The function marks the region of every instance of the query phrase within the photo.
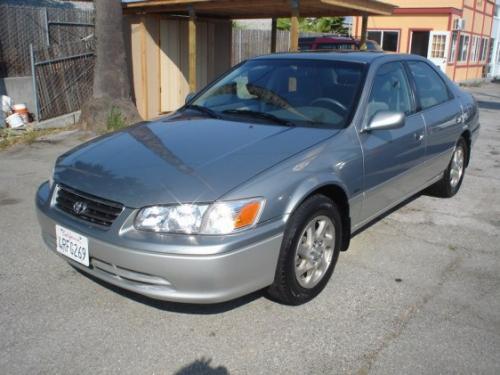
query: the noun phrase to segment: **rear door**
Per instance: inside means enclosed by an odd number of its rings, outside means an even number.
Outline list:
[[[425,126],[422,115],[416,112],[416,108],[406,70],[403,64],[399,62],[390,62],[379,67],[374,78],[370,95],[366,109],[364,121],[366,125],[378,111],[387,111],[402,112],[406,114],[406,122],[402,128],[387,130],[376,130],[359,134],[364,155],[365,175],[365,199],[363,207],[363,219],[367,220],[373,218],[383,211],[404,199],[417,188],[420,182],[414,172],[423,161],[425,157]]]
[[[446,71],[447,58],[448,54],[449,42],[449,32],[445,31],[432,31],[430,33],[428,49],[427,58],[431,61],[440,69],[444,72]]]
[[[413,80],[416,94],[417,106],[417,110],[423,115],[426,125],[426,158],[425,169],[422,170],[422,176],[428,180],[435,178],[445,170],[450,160],[453,149],[463,129],[462,118],[463,120],[461,104],[448,87],[446,82],[434,68],[426,62],[422,61],[408,61],[407,65],[409,68],[410,75]]]

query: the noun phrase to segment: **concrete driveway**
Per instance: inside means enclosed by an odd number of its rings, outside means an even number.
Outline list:
[[[38,142],[30,146],[16,147],[0,154],[0,374],[130,373],[135,374],[372,374],[473,373],[500,374],[500,84],[473,88],[481,105],[482,130],[461,190],[454,199],[444,200],[421,196],[354,238],[350,250],[341,255],[335,272],[325,291],[311,303],[298,307],[287,307],[272,302],[259,293],[218,306],[194,306],[155,302],[95,281],[75,271],[60,258],[48,251],[42,243],[35,218],[33,198],[38,184],[47,179],[56,156],[80,142],[77,135],[62,137],[50,143]]]

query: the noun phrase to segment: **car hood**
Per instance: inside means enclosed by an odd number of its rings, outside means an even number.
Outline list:
[[[335,131],[328,129],[289,127],[201,118],[187,118],[183,116],[174,116],[169,119],[140,124],[119,132],[94,140],[66,153],[59,158],[54,173],[55,181],[81,191],[135,208],[151,205],[181,202],[211,202],[261,172],[333,135]]]

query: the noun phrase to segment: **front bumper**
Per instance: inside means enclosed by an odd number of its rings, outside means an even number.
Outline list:
[[[53,207],[51,203],[51,192],[46,182],[39,188],[36,198],[37,214],[44,242],[54,253],[56,248],[55,227],[56,223],[88,237],[90,260],[90,267],[86,267],[68,258],[64,257],[69,263],[86,273],[122,288],[156,299],[180,302],[199,303],[214,303],[226,301],[242,296],[270,285],[273,281],[283,235],[283,223],[279,221],[269,223],[240,234],[228,236],[197,236],[165,235],[149,233],[138,233],[128,225],[133,211],[123,213],[121,218],[107,231],[93,227]]]

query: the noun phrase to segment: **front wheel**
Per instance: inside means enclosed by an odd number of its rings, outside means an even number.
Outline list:
[[[467,143],[462,136],[458,141],[453,152],[451,161],[445,171],[442,179],[430,187],[428,191],[430,194],[438,197],[447,198],[453,197],[458,191],[462,183],[465,171],[468,152],[469,152]]]
[[[283,240],[274,281],[268,291],[271,297],[280,302],[291,305],[299,305],[309,301],[323,290],[331,276],[338,258],[342,241],[342,221],[338,208],[332,200],[323,195],[314,195],[303,202],[292,215],[288,223]]]

